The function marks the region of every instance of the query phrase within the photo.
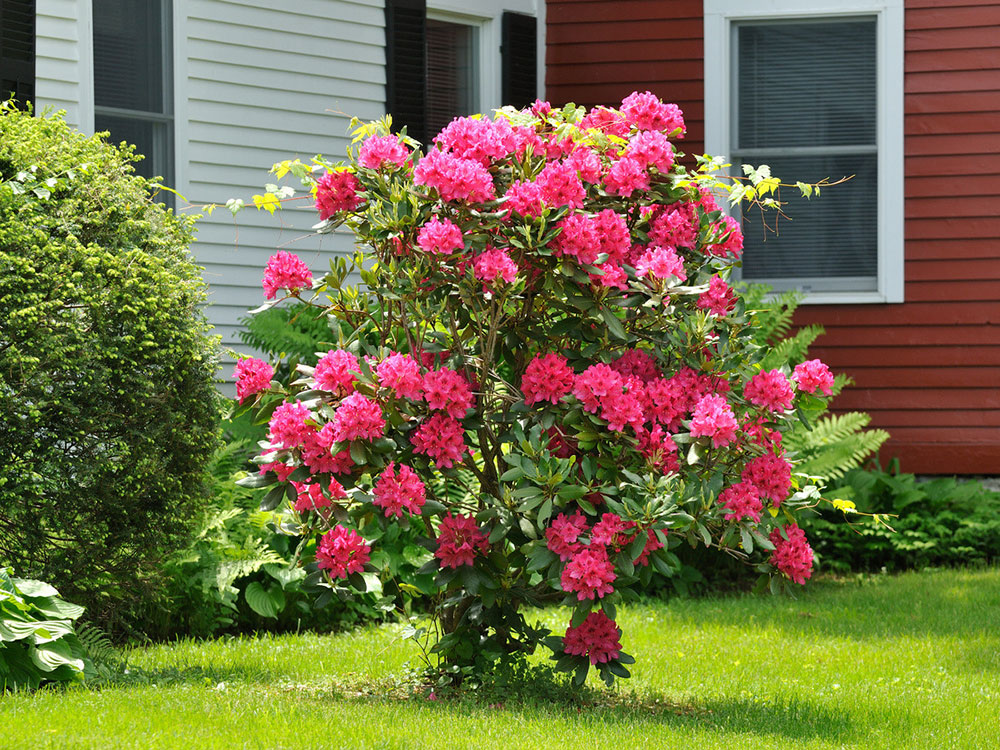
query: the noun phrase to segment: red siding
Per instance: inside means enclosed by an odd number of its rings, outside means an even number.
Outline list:
[[[800,307],[799,324],[822,323],[828,332],[812,349],[835,369],[850,374],[857,383],[837,400],[837,409],[863,409],[893,435],[882,457],[899,456],[903,469],[923,473],[1000,473],[1000,3],[995,0],[905,0],[905,304]],[[703,148],[702,3],[696,0],[548,0],[547,94],[552,103],[615,104],[634,89],[648,89],[683,108],[688,126],[687,151],[697,153]]]

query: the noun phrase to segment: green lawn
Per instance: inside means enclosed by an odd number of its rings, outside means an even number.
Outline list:
[[[598,700],[579,705],[509,700],[502,707],[468,700],[437,700],[359,695],[359,686],[380,685],[387,691],[414,653],[411,644],[399,641],[394,626],[336,636],[291,636],[158,646],[133,653],[131,663],[160,676],[155,682],[95,690],[48,691],[0,698],[0,747],[19,748],[457,748],[704,748],[1000,748],[1000,569],[975,571],[947,571],[812,585],[797,600],[747,597],[653,603],[629,608],[620,614],[627,648],[637,659],[633,678],[609,693],[594,682]]]

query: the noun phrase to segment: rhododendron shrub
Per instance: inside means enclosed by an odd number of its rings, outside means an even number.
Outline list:
[[[811,570],[812,552],[794,517],[816,499],[816,488],[794,471],[794,457],[782,450],[781,431],[822,407],[830,375],[819,361],[788,368],[762,368],[763,351],[753,340],[754,317],[727,281],[743,247],[740,227],[715,204],[713,163],[703,157],[696,172],[685,168],[677,145],[685,127],[679,108],[637,92],[618,108],[499,110],[494,118],[457,118],[426,147],[391,131],[387,120],[360,126],[347,164],[278,164],[279,177],[291,170],[312,187],[322,233],[344,224],[355,232],[360,249],[350,264],[343,258],[305,294],[302,267],[280,253],[269,266],[265,295],[280,289],[323,309],[334,324],[333,344],[317,342],[317,363],[286,389],[270,382],[262,365],[240,364],[238,390],[270,427],[251,486],[270,486],[263,504],[284,509],[286,531],[319,540],[308,581],[328,597],[379,583],[387,609],[415,588],[395,580],[398,551],[389,544],[403,529],[421,544],[407,554],[423,558],[438,636],[431,649],[452,680],[543,645],[582,682],[591,666],[607,681],[628,674],[627,635],[616,624],[616,607],[650,584],[652,577],[679,574],[678,544],[703,545],[746,560],[767,575],[802,583]],[[529,607],[560,602],[572,610],[563,635],[527,623]],[[363,288],[344,285],[351,270],[361,275]]]

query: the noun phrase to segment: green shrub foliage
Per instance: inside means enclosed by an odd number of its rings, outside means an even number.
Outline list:
[[[217,443],[218,406],[214,383],[218,348],[198,307],[205,299],[203,282],[188,252],[193,225],[150,199],[148,182],[133,173],[133,154],[73,131],[58,117],[32,117],[4,105],[0,113],[0,511],[0,559],[27,575],[52,581],[104,623],[137,592],[156,562],[188,536],[193,508],[200,504],[206,465]]]

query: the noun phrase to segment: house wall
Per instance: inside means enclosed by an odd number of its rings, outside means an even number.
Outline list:
[[[906,0],[904,56],[905,285],[904,304],[805,306],[798,311],[798,324],[821,323],[828,331],[811,350],[838,371],[849,373],[857,383],[835,401],[836,410],[865,410],[893,436],[881,453],[884,460],[898,455],[903,469],[922,473],[1000,473],[1000,42],[1000,3],[989,0]],[[688,138],[682,149],[698,153],[703,137],[703,50],[702,2],[689,0],[548,0],[548,98],[554,103],[614,104],[634,89],[647,89],[681,106],[687,116]]]

